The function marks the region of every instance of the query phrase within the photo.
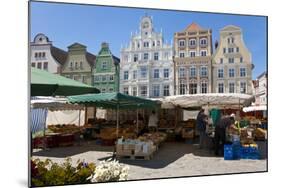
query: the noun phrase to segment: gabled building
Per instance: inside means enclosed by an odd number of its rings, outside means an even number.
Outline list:
[[[243,40],[243,36],[241,28],[231,25],[229,25],[220,30],[220,39],[217,47],[213,57],[213,92],[220,93],[241,93],[252,94],[252,71],[253,67],[251,53],[247,48]]]
[[[135,34],[131,34],[129,45],[126,47],[121,49],[120,84],[120,92],[131,95],[144,97],[155,98],[172,95],[174,94],[173,90],[174,84],[174,77],[172,55],[172,46],[164,42],[162,32],[155,32],[151,16],[142,16],[139,26],[139,32]]]
[[[54,73],[59,74],[61,71],[61,67],[65,62],[67,57],[67,53],[63,50],[56,47],[52,45],[52,43],[47,36],[41,33],[38,33],[34,38],[33,42],[30,42],[30,61],[31,67],[35,67],[39,69],[45,70],[51,73]]]
[[[119,92],[119,74],[120,70],[119,69],[120,59],[113,55],[110,50],[109,48],[109,44],[107,43],[102,43],[101,45],[101,49],[96,57],[96,63],[93,70],[92,75],[92,84],[103,93],[108,92]]]
[[[175,81],[175,93],[178,95],[190,94],[205,93],[211,93],[211,75],[212,47],[212,29],[205,29],[195,23],[192,23],[183,30],[174,34],[174,45]]]
[[[95,63],[96,56],[88,52],[87,51],[87,47],[83,45],[78,43],[75,43],[69,46],[68,47],[68,52],[66,61],[62,67],[62,70],[61,75],[74,80],[90,85],[92,85],[92,78],[91,80],[93,65],[94,67]]]
[[[255,105],[259,106],[260,105],[267,105],[267,92],[268,94],[267,89],[267,72],[264,72],[258,76],[256,80],[254,80],[255,82],[254,86],[255,90]]]

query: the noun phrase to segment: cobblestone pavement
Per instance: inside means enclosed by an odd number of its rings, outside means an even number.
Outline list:
[[[246,172],[259,172],[267,170],[267,159],[255,160],[224,160],[223,157],[215,157],[211,151],[206,149],[202,150],[199,150],[197,145],[178,142],[165,142],[159,149],[151,160],[135,160],[121,159],[120,162],[130,166],[129,175],[129,179],[143,179],[160,178],[184,176],[210,175],[215,174],[237,173]],[[60,163],[67,157],[71,157],[74,164],[79,159],[98,164],[100,160],[105,160],[111,158],[113,153],[113,147],[96,145],[93,141],[91,142],[86,142],[79,146],[56,148],[45,150],[33,150],[33,157],[42,159],[49,158]],[[265,157],[265,143],[261,142],[259,145],[263,152],[262,156]]]

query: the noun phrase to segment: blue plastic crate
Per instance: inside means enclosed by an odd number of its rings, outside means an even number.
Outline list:
[[[241,152],[240,149],[240,145],[234,145],[232,145],[228,144],[224,145],[224,159],[227,160],[235,160],[240,159]]]

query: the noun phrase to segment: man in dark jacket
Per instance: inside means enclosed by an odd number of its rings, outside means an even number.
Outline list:
[[[205,141],[206,131],[206,126],[208,121],[207,119],[207,115],[204,114],[204,109],[201,109],[198,114],[197,116],[196,123],[196,127],[199,133],[200,137],[199,145],[199,149],[202,149]]]
[[[236,129],[235,124],[234,126],[235,121],[234,119],[235,115],[234,114],[230,116],[227,116],[219,120],[215,128],[215,155],[219,155],[219,150],[221,150],[223,154],[223,149],[223,148],[226,141],[226,128],[230,128],[229,127]]]

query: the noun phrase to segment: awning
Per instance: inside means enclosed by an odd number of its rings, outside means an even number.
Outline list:
[[[62,76],[50,73],[46,71],[41,70],[31,67],[31,96],[57,96],[55,95],[61,96],[76,95],[88,93],[97,93],[100,91],[99,90],[93,87],[71,79],[66,78]]]
[[[245,112],[260,111],[266,111],[267,110],[267,106],[265,105],[262,105],[258,106],[254,106],[244,107],[243,110]]]
[[[254,101],[254,97],[252,95],[233,93],[228,93],[224,94],[220,93],[209,93],[207,94],[195,94],[179,95],[171,96],[164,98],[163,103],[168,103],[185,108],[202,106],[206,106],[221,108],[229,107],[230,108],[238,108],[239,106],[243,107],[244,106],[248,106]]]

